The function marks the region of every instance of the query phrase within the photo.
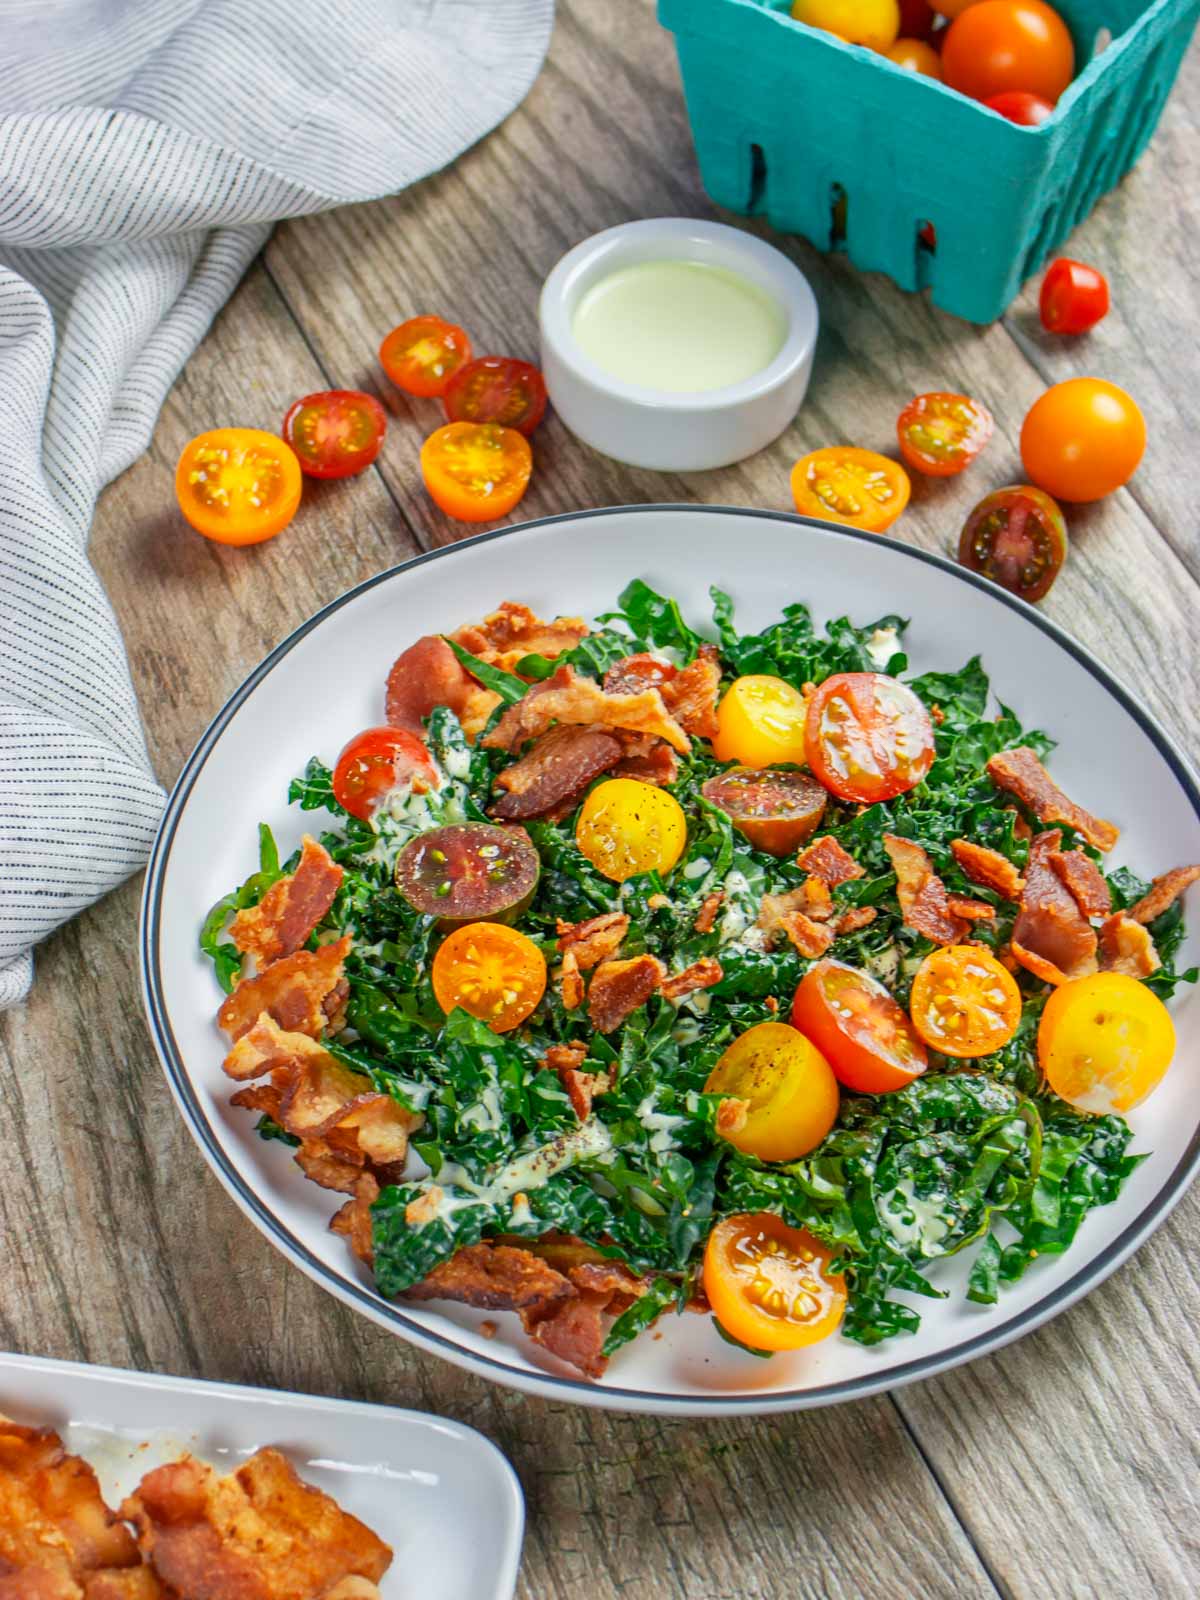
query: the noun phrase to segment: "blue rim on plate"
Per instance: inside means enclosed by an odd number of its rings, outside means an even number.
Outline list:
[[[377,585],[431,561],[530,529],[602,518],[664,512],[749,517],[816,528],[857,542],[877,543],[939,569],[1017,612],[1071,655],[1123,707],[1164,757],[1200,821],[1200,783],[1166,731],[1135,697],[1077,641],[1032,606],[944,556],[854,528],[782,511],[681,503],[654,503],[565,513],[505,526],[423,553],[369,578],[325,605],[284,639],[237,688],[214,718],[186,762],[169,797],[149,861],[141,909],[140,949],[143,995],[151,1035],[172,1090],[208,1160],[231,1195],[283,1253],[330,1293],[401,1332],[409,1342],[507,1385],[604,1407],[693,1415],[806,1409],[870,1396],[952,1368],[1000,1348],[1051,1319],[1102,1282],[1135,1251],[1181,1199],[1200,1168],[1200,1125],[1167,1181],[1139,1215],[1088,1264],[1038,1302],[991,1332],[982,1332],[947,1352],[935,1352],[869,1375],[813,1387],[750,1395],[682,1395],[598,1384],[544,1372],[524,1372],[426,1327],[371,1289],[332,1269],[289,1231],[230,1162],[201,1107],[167,1015],[159,963],[160,914],[165,873],[174,835],[193,787],[221,733],[256,687],[308,633],[340,608]]]

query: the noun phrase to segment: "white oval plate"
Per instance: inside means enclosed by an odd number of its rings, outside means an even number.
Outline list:
[[[513,527],[419,557],[336,600],[281,644],[230,698],[189,759],[170,799],[149,868],[142,918],[143,980],[151,1030],[180,1109],[213,1170],[254,1222],[287,1257],[348,1304],[418,1345],[485,1376],[542,1395],[621,1409],[690,1414],[762,1412],[825,1404],[896,1386],[997,1348],[1069,1305],[1119,1265],[1166,1215],[1200,1164],[1200,999],[1188,995],[1176,1003],[1179,1052],[1166,1081],[1132,1119],[1136,1150],[1151,1151],[1114,1204],[1090,1214],[1069,1254],[1039,1262],[990,1309],[962,1298],[969,1258],[945,1261],[934,1274],[948,1300],[920,1300],[921,1330],[869,1350],[836,1336],[807,1351],[761,1360],[723,1344],[705,1317],[670,1318],[618,1354],[599,1385],[582,1381],[536,1350],[507,1316],[492,1342],[479,1330],[485,1314],[452,1305],[395,1306],[382,1299],[327,1222],[340,1200],[303,1179],[285,1147],[257,1139],[252,1118],[230,1106],[215,1013],[221,996],[195,939],[205,909],[256,867],[256,823],[269,821],[287,852],[313,822],[286,807],[287,783],[314,753],[331,762],[350,733],[381,720],[384,680],[395,655],[418,635],[484,614],[504,597],[526,602],[543,614],[598,614],[635,575],[676,597],[696,624],[710,616],[709,583],[732,592],[742,628],[759,628],[793,600],[807,601],[820,621],[847,613],[859,623],[896,611],[913,619],[906,643],[912,670],[955,669],[979,651],[998,692],[1028,726],[1043,726],[1060,741],[1052,771],[1068,793],[1124,828],[1117,855],[1147,876],[1200,858],[1200,789],[1187,764],[1146,710],[1074,641],[1037,612],[944,559],[889,540],[781,514],[702,507],[647,506],[586,512]],[[1200,938],[1192,931],[1185,960],[1200,960]]]

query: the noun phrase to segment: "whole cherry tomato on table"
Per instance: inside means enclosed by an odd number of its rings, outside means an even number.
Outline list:
[[[885,53],[888,59],[901,68],[914,74],[928,76],[940,82],[943,76],[941,61],[937,51],[928,43],[918,39],[901,37]]]
[[[911,484],[904,470],[891,459],[869,450],[849,446],[820,449],[800,459],[791,470],[791,487],[796,508],[799,513],[877,532],[887,531],[905,509],[911,495]]]
[[[810,968],[796,990],[792,1011],[792,1024],[819,1048],[841,1083],[856,1092],[878,1094],[901,1089],[926,1070],[928,1055],[907,1014],[882,983],[864,972],[827,957]]]
[[[1092,502],[1113,492],[1131,479],[1141,460],[1146,446],[1146,425],[1140,409],[1128,393],[1115,384],[1096,378],[1075,378],[1053,386],[1031,407],[1023,425],[1020,442],[1023,463],[1032,480],[1055,498],[1075,502]]]
[[[915,397],[901,413],[897,425],[899,447],[906,465],[929,476],[946,477],[960,473],[975,460],[991,438],[994,426],[992,415],[982,404],[966,396],[952,393],[934,392]]]
[[[532,453],[527,439],[516,430],[486,423],[452,422],[436,430],[423,444],[420,459],[425,486],[437,505],[450,517],[471,522],[492,520],[509,513],[522,498],[532,473]]]
[[[978,503],[963,526],[957,558],[965,567],[983,575],[1029,602],[1040,600],[1049,591],[1065,561],[1068,547],[1067,527],[1060,508],[1050,496],[1034,486],[1014,486],[993,492]]]
[[[705,1083],[705,1093],[741,1101],[745,1112],[737,1126],[725,1130],[718,1120],[718,1129],[737,1149],[765,1161],[792,1161],[812,1151],[826,1137],[838,1115],[839,1097],[838,1084],[830,1065],[815,1045],[795,1028],[781,1022],[765,1022],[750,1028],[735,1039],[720,1057]]]
[[[1028,127],[1040,126],[1053,115],[1055,108],[1053,103],[1036,94],[1018,90],[1009,90],[989,97],[984,102],[985,106],[1017,125]]]
[[[948,86],[982,102],[1010,89],[1034,93],[1054,104],[1069,85],[1074,74],[1074,44],[1063,18],[1041,0],[977,0],[951,23],[942,48],[944,80]]]
[[[929,1048],[957,1059],[973,1059],[999,1051],[1014,1035],[1020,1020],[1022,1001],[1015,979],[993,954],[977,945],[959,945],[938,949],[925,958],[913,981],[910,1004],[912,1024]]]
[[[301,498],[302,472],[294,451],[276,435],[249,428],[222,428],[199,435],[187,444],[176,468],[175,489],[182,514],[196,530],[213,541],[233,546],[249,546],[273,538],[292,520]]]
[[[1124,1114],[1141,1103],[1159,1083],[1170,1065],[1175,1049],[1175,1030],[1169,1013],[1159,998],[1135,978],[1112,971],[1072,980],[1056,988],[1047,1001],[1038,1027],[1038,1061],[1054,1092],[1078,1108],[1096,1114]]]
[[[365,470],[378,456],[386,431],[386,415],[381,404],[372,396],[359,391],[335,390],[311,394],[293,402],[283,421],[282,436],[295,452],[305,475],[327,479],[347,477]]]
[[[884,673],[838,673],[824,680],[809,699],[805,727],[805,750],[808,767],[825,788],[840,799],[868,805],[891,799],[912,789],[924,779],[935,757],[933,727],[924,705],[910,688]]]
[[[1084,333],[1100,322],[1108,313],[1110,301],[1108,284],[1104,275],[1093,267],[1070,258],[1058,258],[1048,269],[1041,288],[1039,306],[1042,325],[1051,333],[1073,335]]]
[[[543,418],[547,402],[547,391],[541,372],[529,363],[508,357],[486,356],[470,361],[458,369],[445,390],[443,403],[448,420],[489,423],[513,428],[527,436],[533,433]]]
[[[803,1348],[822,1340],[836,1329],[845,1311],[847,1292],[844,1278],[830,1271],[833,1252],[805,1230],[793,1228],[774,1212],[732,1215],[719,1222],[709,1235],[704,1255],[703,1280],[705,1295],[720,1327],[735,1339],[755,1350],[783,1351]]]
[[[334,798],[348,813],[368,822],[381,801],[402,782],[411,781],[414,788],[427,790],[438,787],[438,775],[428,751],[422,740],[412,733],[391,727],[382,726],[366,730],[348,742],[338,758],[332,780]]]
[[[408,320],[391,331],[382,342],[379,353],[381,363],[390,380],[403,390],[416,396],[433,397],[442,395],[456,372],[472,358],[471,343],[463,329],[437,316],[422,315]]]
[[[792,13],[793,18],[810,26],[833,34],[849,42],[880,51],[887,49],[896,40],[900,26],[900,12],[897,0],[793,0]]]

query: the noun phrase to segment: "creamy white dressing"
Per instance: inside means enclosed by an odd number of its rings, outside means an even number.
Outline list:
[[[682,876],[689,881],[696,881],[706,876],[711,869],[711,863],[706,857],[699,857],[686,864],[682,870]]]
[[[516,1157],[498,1171],[488,1184],[478,1184],[459,1163],[444,1162],[432,1186],[441,1192],[434,1217],[445,1220],[464,1207],[482,1205],[500,1205],[518,1195],[543,1186],[551,1177],[583,1160],[602,1156],[612,1150],[611,1134],[605,1125],[593,1117],[545,1145]],[[459,1190],[458,1194],[447,1193],[447,1186]]]
[[[865,642],[865,649],[875,666],[883,670],[897,650],[899,643],[898,632],[894,627],[876,628]]]
[[[893,943],[876,952],[868,954],[864,957],[864,966],[869,973],[887,986],[891,987],[897,975],[900,963],[898,947]]]
[[[659,1112],[656,1108],[658,1092],[656,1088],[646,1095],[636,1109],[635,1114],[643,1128],[650,1136],[648,1143],[650,1151],[658,1156],[677,1148],[676,1131],[687,1121],[683,1116]]]
[[[924,1197],[915,1195],[911,1178],[897,1183],[895,1195],[889,1197],[885,1214],[881,1219],[896,1242],[906,1249],[917,1243],[926,1255],[944,1240],[950,1230],[944,1214],[947,1197],[945,1191]]]

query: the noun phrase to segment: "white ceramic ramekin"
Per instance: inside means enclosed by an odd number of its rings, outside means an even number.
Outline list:
[[[664,471],[704,470],[737,462],[769,445],[791,423],[807,391],[819,323],[816,301],[807,279],[782,253],[752,235],[722,224],[666,217],[618,225],[581,242],[560,260],[545,281],[540,301],[541,359],[550,399],[567,426],[590,446],[627,464]],[[736,385],[683,395],[636,385],[614,378],[582,351],[571,330],[581,299],[594,284],[619,269],[656,260],[685,260],[723,267],[750,280],[778,301],[787,318],[787,332],[779,355],[761,371]]]

